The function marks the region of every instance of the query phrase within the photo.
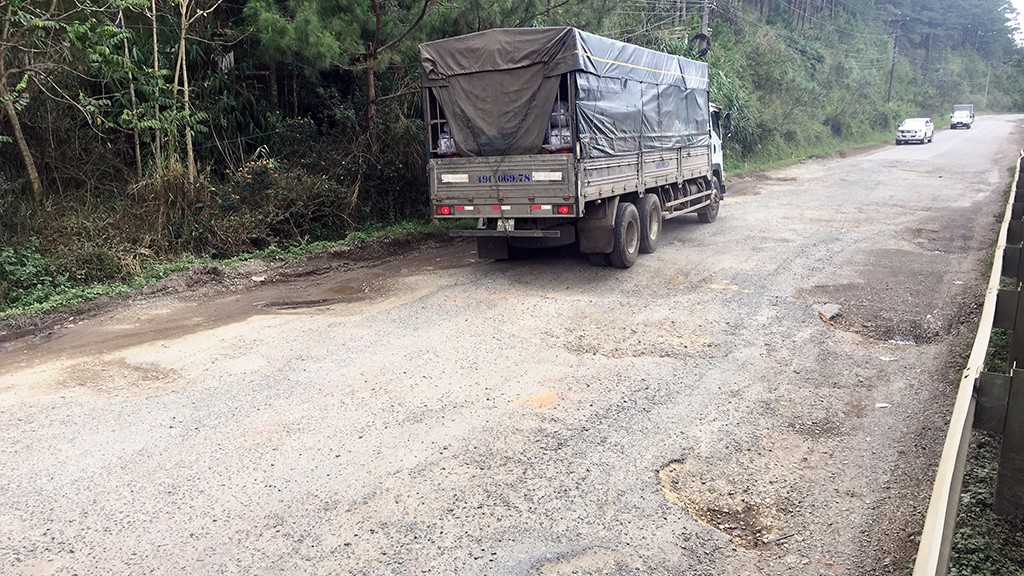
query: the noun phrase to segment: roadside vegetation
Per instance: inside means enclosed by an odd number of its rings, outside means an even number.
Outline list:
[[[974,429],[962,484],[948,572],[949,576],[977,576],[993,574],[1012,576],[1024,576],[1024,518],[1005,518],[997,516],[993,511],[1001,436]],[[999,328],[992,328],[984,365],[985,371],[1003,374],[1011,374],[1010,354],[1012,331]],[[1000,280],[1000,289],[1018,289],[1018,281],[1003,276]],[[994,264],[994,249],[986,260],[985,267],[990,268]],[[969,345],[962,351],[961,360],[966,363],[970,353]],[[1000,221],[1003,214],[995,214]],[[1007,196],[1013,191],[1008,189]]]
[[[1024,576],[1024,520],[998,517],[992,512],[998,465],[999,437],[983,432],[976,431],[973,435],[971,450],[967,463],[958,512],[957,527],[953,541],[949,576],[970,576],[993,575]]]
[[[252,252],[246,252],[230,258],[217,259],[207,255],[184,254],[171,261],[154,264],[125,279],[88,282],[62,275],[58,277],[49,276],[44,258],[31,246],[19,251],[5,247],[0,249],[0,267],[6,271],[6,289],[11,298],[17,301],[19,305],[0,310],[0,324],[13,328],[32,325],[37,317],[103,297],[116,297],[132,293],[153,282],[174,273],[204,264],[218,264],[224,266],[251,259],[277,260],[295,258],[310,254],[359,248],[368,244],[398,240],[427,239],[446,235],[449,230],[464,225],[460,223],[433,224],[428,221],[411,220],[383,227],[370,226],[348,233],[343,239],[334,241],[298,242],[285,245],[274,245]]]

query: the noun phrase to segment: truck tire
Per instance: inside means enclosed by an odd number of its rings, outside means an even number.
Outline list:
[[[638,204],[638,208],[640,223],[640,253],[655,253],[659,241],[663,223],[663,217],[660,200],[656,194],[648,193],[643,196]]]
[[[717,176],[712,176],[710,183],[712,193],[710,198],[711,202],[703,211],[698,213],[698,218],[701,223],[711,223],[715,221],[717,217],[721,200],[720,189],[720,185]]]
[[[627,202],[620,202],[616,211],[613,230],[613,248],[609,256],[612,265],[618,268],[629,268],[634,264],[639,254],[640,242],[640,217],[635,205]]]

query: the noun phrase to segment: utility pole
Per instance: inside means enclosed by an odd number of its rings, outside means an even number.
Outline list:
[[[988,67],[983,100],[982,107],[983,109],[987,107],[987,96],[989,88],[989,84],[991,76],[992,68],[991,63]]]
[[[703,57],[706,55],[710,48],[711,43],[709,34],[710,30],[708,25],[710,8],[711,8],[713,0],[701,0],[701,7],[702,11],[701,16],[701,24],[699,37],[700,39],[698,56]]]
[[[898,18],[896,21],[895,33],[893,43],[893,53],[889,77],[886,103],[890,102],[891,99],[892,89],[894,78],[894,72],[897,59],[898,49],[898,42],[901,23],[905,20]]]
[[[711,2],[711,0],[702,0],[702,7],[701,30],[701,34],[708,35],[708,27],[709,13]]]
[[[931,30],[928,35],[928,45],[925,53],[924,64],[923,68],[926,72],[930,63],[930,54],[932,47],[932,39],[933,33]]]

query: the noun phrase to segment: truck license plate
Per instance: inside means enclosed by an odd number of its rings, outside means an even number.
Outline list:
[[[497,230],[506,232],[514,230],[514,224],[515,220],[513,219],[500,218],[497,222]]]

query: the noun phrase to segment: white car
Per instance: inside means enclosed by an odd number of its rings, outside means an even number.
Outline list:
[[[958,110],[953,112],[950,123],[950,129],[956,129],[961,127],[969,129],[971,128],[974,120],[974,116],[973,112],[966,110]]]
[[[922,144],[933,141],[934,130],[933,121],[929,118],[910,118],[903,121],[897,129],[895,143],[898,145],[909,142],[918,142]]]

